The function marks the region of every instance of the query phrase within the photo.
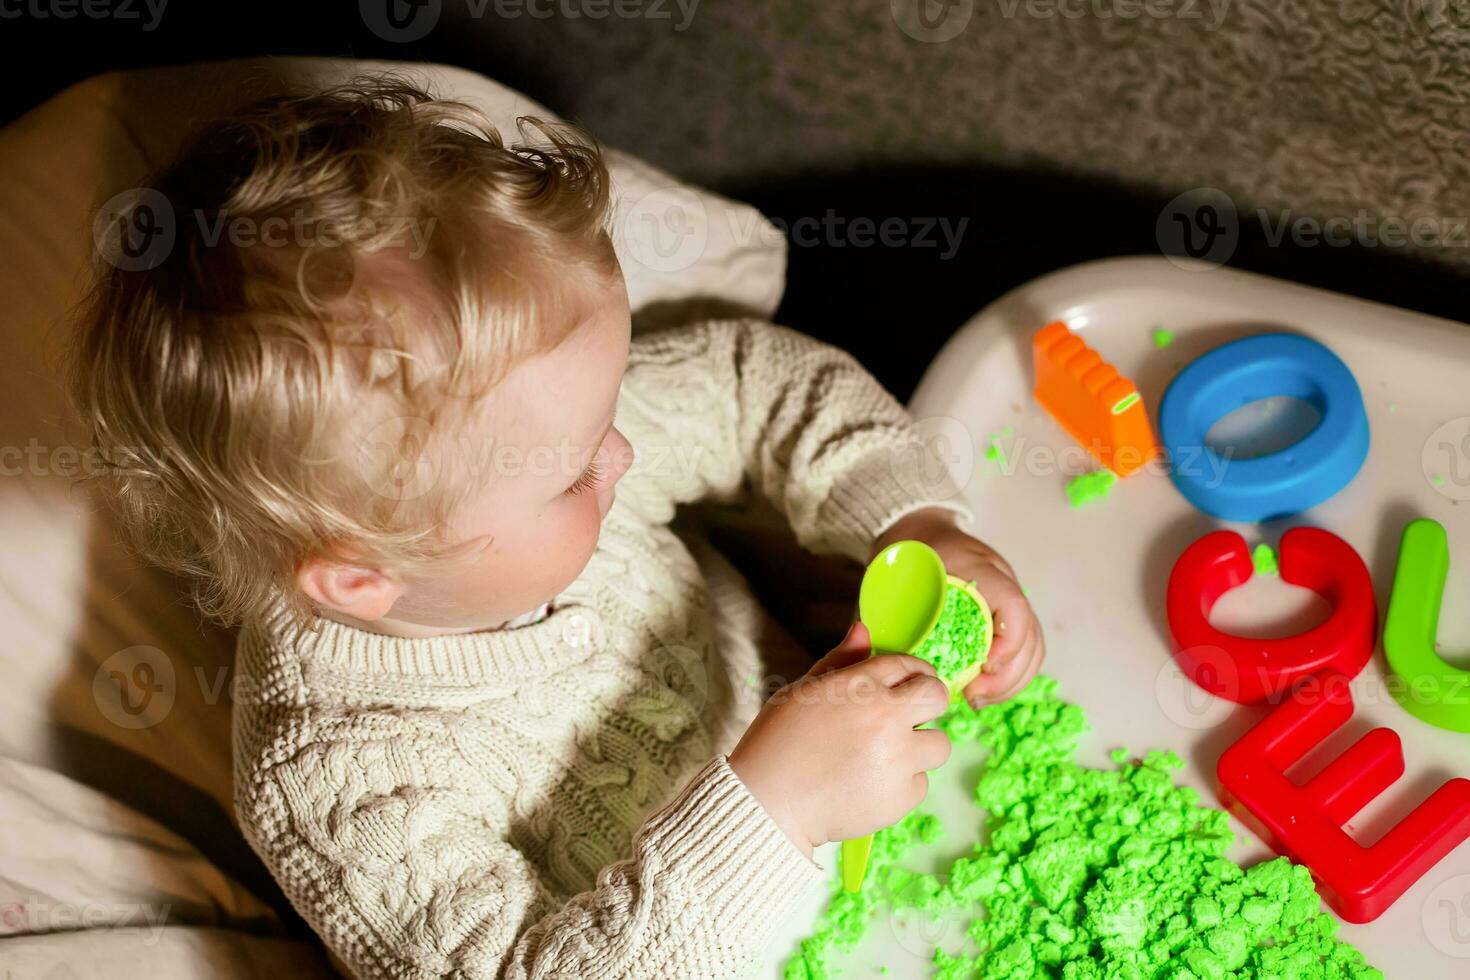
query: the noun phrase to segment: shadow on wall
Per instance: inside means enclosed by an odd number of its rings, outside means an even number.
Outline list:
[[[747,181],[727,192],[756,204],[789,238],[788,288],[777,319],[851,351],[901,399],[907,398],[948,336],[990,301],[1035,277],[1078,263],[1123,255],[1185,254],[1174,205],[1167,198],[1113,184],[1047,173],[970,165],[946,167],[898,167]],[[1310,241],[1308,233],[1276,235],[1280,227],[1244,209],[1216,235],[1210,255],[1238,268],[1452,319],[1466,319],[1466,275],[1383,247]],[[1208,241],[1195,227],[1197,248]],[[1185,221],[1208,220],[1187,212]]]

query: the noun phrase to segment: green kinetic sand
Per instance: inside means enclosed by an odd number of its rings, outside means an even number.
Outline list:
[[[1111,492],[1118,479],[1117,475],[1110,470],[1104,469],[1078,475],[1067,483],[1066,492],[1071,508],[1078,508],[1089,502],[1106,498]]]
[[[934,976],[943,980],[1120,980],[1383,980],[1355,948],[1336,939],[1337,920],[1323,912],[1308,871],[1280,857],[1244,870],[1224,856],[1233,836],[1224,811],[1203,806],[1194,789],[1176,786],[1169,772],[1183,765],[1173,752],[1151,752],[1134,761],[1122,750],[1113,753],[1114,769],[1088,769],[1072,760],[1086,723],[1079,708],[1058,698],[1056,681],[1041,676],[1012,701],[975,710],[960,702],[937,723],[957,742],[976,741],[990,749],[975,790],[981,841],[939,876],[904,869],[905,852],[942,836],[936,818],[917,812],[875,836],[865,890],[852,894],[837,891],[819,924],[785,967],[786,980],[821,980],[839,975],[846,962],[866,967],[857,946],[879,916],[974,914],[963,948],[933,950]]]
[[[983,616],[972,599],[960,588],[951,583],[946,589],[944,602],[938,623],[911,654],[933,665],[940,679],[947,682],[978,661],[983,663],[988,653],[991,640],[989,619]]]
[[[1280,571],[1277,556],[1269,544],[1261,543],[1252,551],[1252,557],[1255,573],[1265,575],[1279,575]]]
[[[1174,335],[1170,330],[1163,328],[1155,328],[1152,333],[1152,338],[1154,346],[1159,349],[1163,349],[1172,345],[1174,341]]]
[[[1008,458],[1000,440],[1010,438],[1014,430],[1008,426],[1000,433],[990,437],[985,454],[986,459],[1001,466],[1006,464]]]

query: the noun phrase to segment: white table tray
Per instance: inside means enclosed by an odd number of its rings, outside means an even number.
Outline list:
[[[1265,711],[1215,700],[1194,687],[1174,665],[1162,604],[1173,560],[1198,536],[1225,525],[1275,547],[1286,527],[1311,523],[1341,535],[1361,553],[1373,576],[1381,616],[1388,599],[1401,531],[1408,520],[1424,515],[1444,523],[1451,540],[1451,571],[1441,618],[1440,639],[1452,662],[1470,663],[1470,327],[1241,272],[1159,258],[1129,258],[1075,266],[1028,283],[989,305],[954,336],[928,370],[909,407],[941,449],[978,515],[979,534],[1009,558],[1030,590],[1048,638],[1047,672],[1060,680],[1062,696],[1083,706],[1092,730],[1079,753],[1082,763],[1107,768],[1109,749],[1173,748],[1188,763],[1178,778],[1215,801],[1213,773],[1219,754]],[[1095,466],[1032,399],[1031,335],[1056,318],[1066,322],[1139,387],[1155,419],[1162,392],[1179,367],[1228,340],[1277,328],[1322,340],[1348,363],[1362,388],[1372,428],[1372,449],[1363,470],[1349,487],[1305,515],[1268,525],[1226,525],[1191,508],[1161,472],[1140,472],[1119,483],[1110,497],[1074,511],[1063,493],[1068,478]],[[1375,922],[1340,931],[1388,976],[1426,979],[1470,976],[1470,847],[1467,843],[1448,856]],[[1391,726],[1404,741],[1407,774],[1347,825],[1361,843],[1371,843],[1447,777],[1470,774],[1470,736],[1435,729],[1411,716],[1387,694],[1382,650],[1353,684],[1355,718],[1292,772],[1310,775],[1371,727]],[[952,921],[898,928],[880,921],[847,964],[846,976],[928,976],[932,945],[960,946],[969,913]],[[1316,596],[1271,578],[1259,577],[1222,599],[1212,620],[1224,629],[1290,634],[1321,618],[1326,606]],[[915,867],[936,871],[975,842],[981,814],[970,801],[979,749],[961,750],[934,776],[926,805],[947,826],[947,840],[915,856]],[[755,976],[771,977],[814,923],[827,896],[814,894],[808,907],[780,928]],[[1232,822],[1239,838],[1230,855],[1247,866],[1271,854],[1242,824]],[[993,435],[1009,457],[1005,466],[984,457]],[[1156,349],[1151,333],[1158,326],[1174,332],[1174,344]],[[830,846],[817,859],[830,868],[837,857]]]

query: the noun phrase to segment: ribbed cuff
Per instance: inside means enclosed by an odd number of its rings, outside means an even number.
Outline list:
[[[875,539],[902,517],[919,509],[936,506],[956,513],[960,528],[968,532],[973,527],[974,515],[945,464],[916,438],[869,454],[836,482],[823,508],[821,524],[829,547],[860,562],[866,562]]]
[[[718,924],[727,936],[739,936],[754,948],[764,943],[769,926],[785,919],[809,889],[826,878],[824,870],[804,855],[771,818],[731,768],[723,755],[708,763],[663,810],[646,824],[636,849],[661,855],[663,863],[683,880],[690,894],[701,900],[701,915]]]

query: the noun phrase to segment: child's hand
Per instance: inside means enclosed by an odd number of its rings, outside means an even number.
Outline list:
[[[904,654],[869,657],[869,633],[864,625],[856,623],[841,643],[802,678],[773,694],[729,757],[730,766],[782,830],[806,853],[826,842],[860,837],[899,820],[922,801],[927,791],[927,771],[943,765],[950,753],[949,737],[937,730],[916,731],[914,727],[938,717],[948,707],[948,691],[929,664]]]
[[[1024,688],[1039,670],[1046,652],[1042,629],[1011,568],[1004,558],[983,543],[958,529],[953,511],[931,507],[903,517],[878,539],[873,555],[895,541],[913,539],[927,543],[940,555],[948,572],[975,584],[992,609],[995,633],[982,673],[966,687],[963,694],[975,707],[1006,700]]]

